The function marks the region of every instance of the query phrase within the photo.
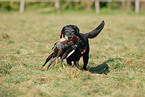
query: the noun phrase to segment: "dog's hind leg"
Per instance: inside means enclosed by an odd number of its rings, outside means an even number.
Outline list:
[[[84,66],[83,64],[83,69],[86,70],[88,69],[86,68],[88,63],[89,58],[89,54],[88,53],[84,53],[83,58]]]
[[[55,58],[52,58],[47,68],[47,71],[51,65],[57,57],[53,57]]]
[[[46,60],[42,67],[44,67],[48,61],[52,58],[53,54],[54,53],[51,53]]]

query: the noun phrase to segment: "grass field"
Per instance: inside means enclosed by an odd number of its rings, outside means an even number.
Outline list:
[[[26,12],[22,14],[15,12],[8,13],[2,12],[0,14],[0,93],[1,97],[14,97],[18,96],[25,97],[87,97],[97,97],[101,96],[108,97],[145,97],[145,16],[138,14],[105,14],[99,15],[92,13],[68,13],[58,14],[54,13],[50,14],[46,14],[37,12]],[[80,61],[80,69],[68,67],[65,61],[65,68],[62,68],[60,61],[56,69],[53,64],[47,72],[45,68],[41,68],[42,65],[50,52],[53,45],[59,38],[61,28],[65,25],[69,24],[73,24],[77,25],[80,29],[82,33],[88,32],[94,29],[103,19],[106,23],[106,24],[103,30],[98,37],[90,40],[90,57],[88,67],[88,71],[82,71],[81,69],[83,65],[82,62],[82,58]],[[104,70],[104,66],[109,66],[109,70]]]

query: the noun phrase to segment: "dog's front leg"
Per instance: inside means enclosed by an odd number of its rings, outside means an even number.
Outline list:
[[[69,56],[66,60],[68,65],[68,66],[72,66],[72,62]]]
[[[75,65],[78,69],[79,65],[79,61],[74,61],[74,67]]]

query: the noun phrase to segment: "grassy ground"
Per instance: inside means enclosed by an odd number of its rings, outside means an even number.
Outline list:
[[[125,14],[109,14],[99,15],[91,13],[87,14],[80,13],[58,14],[55,13],[51,14],[35,13],[27,12],[22,14],[15,12],[9,13],[5,13],[1,12],[0,15],[0,95],[3,97],[11,96],[12,97],[19,96],[26,97],[30,97],[34,96],[39,97],[43,96],[45,97],[54,96],[67,97],[82,97],[80,96],[89,97],[97,97],[101,96],[114,97],[141,97],[145,96],[145,30],[145,15]],[[103,19],[106,23],[105,27],[98,37],[90,40],[90,57],[88,67],[89,71],[83,71],[80,69],[69,67],[65,64],[66,65],[64,69],[61,66],[60,62],[55,70],[54,65],[46,72],[46,68],[41,69],[41,67],[49,53],[51,52],[51,48],[55,41],[59,39],[60,31],[63,26],[67,24],[76,24],[80,29],[82,33],[88,32],[95,28],[101,21]],[[82,59],[80,62],[80,68],[82,68]],[[109,69],[104,69],[105,66],[109,66]]]

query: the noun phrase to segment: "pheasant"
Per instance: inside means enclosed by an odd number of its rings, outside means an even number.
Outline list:
[[[57,64],[57,59],[60,58],[62,62],[64,68],[63,60],[68,57],[75,51],[76,47],[78,47],[80,39],[79,38],[79,37],[74,35],[70,40],[66,39],[67,38],[62,38],[54,44],[53,51],[47,58],[44,64],[43,63],[43,67],[46,65],[49,60],[50,60],[50,62],[47,68],[47,70],[48,70],[52,63],[56,60],[55,68]]]

